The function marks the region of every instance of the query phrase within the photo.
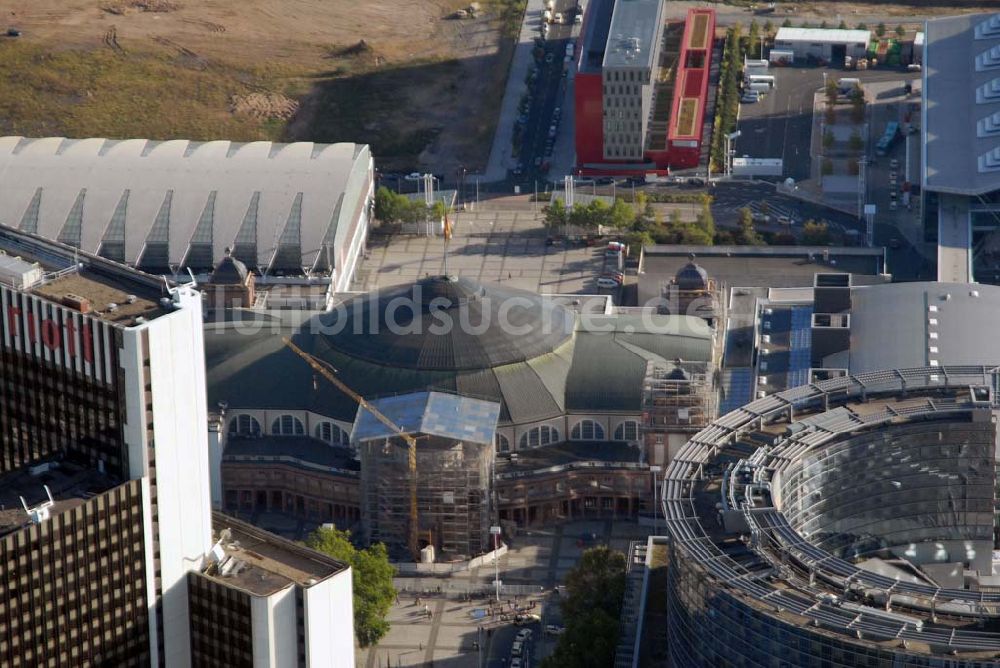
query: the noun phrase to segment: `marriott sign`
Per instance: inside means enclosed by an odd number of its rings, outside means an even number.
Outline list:
[[[37,296],[0,287],[0,341],[5,348],[15,350],[60,367],[67,367],[94,379],[109,383],[112,377],[111,325]]]

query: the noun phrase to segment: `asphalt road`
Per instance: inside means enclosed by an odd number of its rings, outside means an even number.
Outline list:
[[[563,115],[571,114],[573,110],[566,106],[572,102],[565,100],[567,77],[564,62],[567,47],[573,31],[573,23],[549,24],[548,37],[541,44],[544,52],[541,58],[535,60],[536,79],[531,87],[532,99],[526,122],[520,126],[522,135],[519,159],[520,173],[512,173],[513,181],[529,182],[544,178],[555,142],[555,136],[550,136],[550,128],[554,123],[558,129],[563,117],[554,117],[555,108],[559,107]],[[576,11],[576,0],[556,0],[554,13],[563,13],[570,22]],[[526,20],[536,20],[539,28],[544,24],[540,18],[527,17]]]

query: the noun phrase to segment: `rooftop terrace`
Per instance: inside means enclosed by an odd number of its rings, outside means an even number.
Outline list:
[[[10,258],[18,258],[28,265],[37,265],[44,274],[41,280],[32,280],[16,287],[65,306],[71,300],[77,303],[72,307],[100,319],[125,326],[137,325],[136,318],[151,319],[166,312],[158,301],[165,295],[165,285],[157,278],[107,260],[89,255],[71,247],[0,225],[0,251]],[[85,299],[89,306],[79,307],[79,298]]]

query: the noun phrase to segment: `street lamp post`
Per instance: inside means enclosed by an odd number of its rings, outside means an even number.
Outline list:
[[[499,604],[500,598],[500,584],[498,569],[498,538],[501,532],[501,527],[497,526],[490,526],[490,532],[494,539],[494,547],[493,558],[495,570],[495,582],[496,600]]]
[[[653,535],[657,535],[658,527],[658,495],[657,474],[662,471],[662,467],[657,465],[653,465],[649,467],[649,469],[652,475],[653,482],[654,502],[654,526]]]

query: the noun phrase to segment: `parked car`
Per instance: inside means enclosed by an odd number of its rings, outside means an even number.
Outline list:
[[[600,288],[612,289],[620,287],[621,284],[613,279],[605,278],[602,277],[597,279],[597,286]]]
[[[521,657],[523,650],[523,643],[520,641],[515,641],[511,648],[511,657]]]
[[[6,35],[13,38],[20,37],[22,34],[21,30],[14,28],[7,28]]]
[[[553,624],[549,624],[545,626],[545,631],[546,635],[554,636],[558,636],[562,635],[565,631],[564,627],[557,625]]]
[[[523,642],[526,642],[531,640],[533,633],[531,629],[526,628],[522,628],[517,632],[516,640]]]
[[[517,657],[511,659],[510,668],[523,668],[523,664],[521,658]]]
[[[531,613],[524,613],[516,616],[514,621],[516,625],[521,626],[540,622],[541,618],[539,615]]]
[[[418,181],[423,178],[423,174],[419,172],[413,172],[403,177],[408,181]]]

